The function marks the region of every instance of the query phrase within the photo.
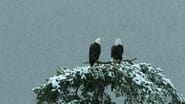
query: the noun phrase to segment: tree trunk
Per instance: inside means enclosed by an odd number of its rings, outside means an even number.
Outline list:
[[[92,102],[91,104],[103,104],[103,95],[105,87],[104,85],[104,81],[102,80],[98,80],[97,84],[97,88],[95,90],[93,95]]]

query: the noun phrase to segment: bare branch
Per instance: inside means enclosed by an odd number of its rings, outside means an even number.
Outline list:
[[[132,58],[134,59],[128,59],[117,61],[96,61],[97,64],[106,64],[119,63],[122,61],[125,62],[130,62],[128,63],[133,64],[133,61],[137,60],[137,58]],[[89,62],[84,62],[84,64],[89,64]]]

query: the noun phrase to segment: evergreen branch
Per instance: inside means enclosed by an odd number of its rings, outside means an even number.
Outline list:
[[[142,63],[136,64],[132,64],[127,61],[129,60],[122,60],[119,65],[113,62],[104,64],[100,64],[93,67],[89,67],[89,65],[73,68],[75,69],[59,68],[57,71],[57,76],[54,76],[48,79],[46,84],[43,84],[42,86],[34,88],[33,90],[37,96],[37,104],[67,104],[65,103],[72,104],[115,104],[110,95],[107,91],[111,91],[111,95],[115,95],[115,97],[123,97],[124,101],[124,104],[141,104],[145,103],[150,104],[162,104],[166,103],[171,104],[184,104],[185,100],[183,96],[177,92],[170,80],[165,77],[162,73],[161,69],[154,67],[150,64]],[[131,62],[137,59],[132,59]]]

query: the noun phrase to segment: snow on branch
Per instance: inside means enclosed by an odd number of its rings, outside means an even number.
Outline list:
[[[47,80],[47,82],[39,87],[32,88],[37,96],[37,104],[117,104],[111,97],[113,93],[117,97],[122,97],[123,103],[126,104],[144,104],[142,103],[151,104],[184,104],[185,99],[181,94],[177,92],[174,86],[171,82],[166,76],[162,74],[162,69],[155,67],[150,64],[144,63],[132,64],[123,61],[119,64],[115,63],[107,64],[100,64],[91,68],[87,65],[70,69],[64,68],[60,68],[57,70],[57,74]]]

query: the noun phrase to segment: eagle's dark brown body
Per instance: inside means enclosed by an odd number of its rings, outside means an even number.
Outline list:
[[[122,60],[122,56],[124,51],[124,47],[121,45],[114,45],[113,47],[112,45],[111,52],[111,57],[115,60]]]
[[[97,43],[95,42],[91,44],[89,50],[89,61],[91,68],[94,64],[99,58],[101,51],[101,46]]]

